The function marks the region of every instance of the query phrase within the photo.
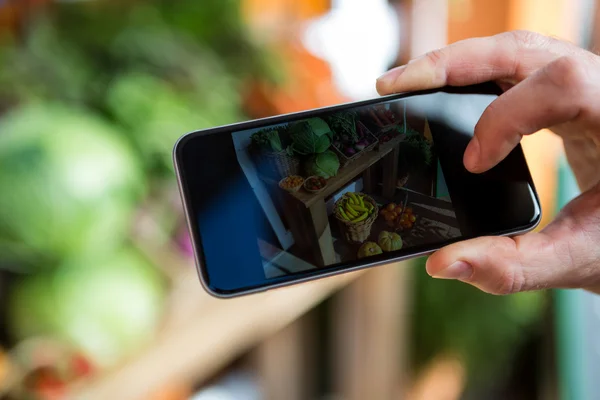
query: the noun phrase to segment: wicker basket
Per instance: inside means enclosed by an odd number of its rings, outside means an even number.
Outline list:
[[[366,147],[361,151],[350,157],[348,157],[341,151],[334,146],[330,146],[333,150],[338,156],[340,162],[340,166],[343,167],[354,161],[359,158],[363,155],[372,150],[376,148],[379,143],[378,138],[374,135],[371,132],[361,121],[357,121],[357,125],[360,124],[365,131],[374,141],[370,145]]]
[[[369,196],[363,193],[355,193],[358,195],[362,195],[365,202],[371,203],[374,207],[372,214],[364,220],[359,222],[353,222],[346,220],[342,217],[338,206],[342,204],[347,195],[342,196],[335,204],[334,209],[334,215],[339,224],[342,235],[347,242],[353,244],[360,244],[367,240],[370,235],[373,222],[376,220],[379,214],[379,209],[377,203]]]
[[[263,175],[271,177],[278,180],[291,175],[299,175],[300,169],[300,161],[296,158],[290,155],[284,150],[277,152],[269,152],[256,149],[253,151],[255,163],[257,164],[257,168]]]

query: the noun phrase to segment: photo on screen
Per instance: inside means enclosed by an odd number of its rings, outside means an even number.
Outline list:
[[[255,194],[274,233],[273,237],[257,238],[266,278],[272,278],[354,261],[415,246],[439,243],[462,236],[446,185],[427,118],[421,113],[411,113],[411,99],[400,99],[383,103],[324,113],[318,116],[255,129],[239,131],[232,134],[238,162]]]

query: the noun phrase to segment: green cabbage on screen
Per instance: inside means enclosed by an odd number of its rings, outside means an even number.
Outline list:
[[[306,155],[321,153],[325,152],[330,147],[332,139],[332,133],[327,123],[322,118],[312,118],[292,124],[290,127],[290,134],[293,141],[292,148],[297,154]]]
[[[311,156],[306,162],[305,169],[308,175],[320,176],[326,179],[328,179],[337,175],[340,165],[339,158],[334,152],[327,150],[325,152]]]

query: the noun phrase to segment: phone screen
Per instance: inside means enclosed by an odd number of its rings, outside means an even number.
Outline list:
[[[183,180],[188,180],[190,209],[195,221],[195,240],[202,256],[204,280],[219,293],[261,287],[428,251],[465,238],[530,226],[539,218],[539,206],[524,158],[519,148],[497,167],[485,174],[470,174],[462,166],[462,155],[479,117],[495,96],[439,92],[317,111],[295,118],[280,119],[270,124],[230,129],[201,136],[183,147]]]

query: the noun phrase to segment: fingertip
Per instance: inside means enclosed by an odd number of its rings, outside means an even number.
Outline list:
[[[507,294],[520,291],[524,288],[524,276],[521,270],[521,257],[514,240],[506,237],[496,237],[490,236],[476,238],[453,244],[438,251],[436,256],[429,260],[427,267],[428,274],[435,278],[457,280],[470,284],[487,293],[500,294]]]
[[[440,279],[470,280],[474,273],[474,269],[472,265],[468,262],[462,260],[458,260],[451,263],[451,264],[440,270],[434,275],[432,277]]]
[[[473,136],[464,153],[463,160],[464,165],[466,169],[470,172],[475,173],[480,172],[481,167],[480,164],[480,159],[481,149],[478,137],[477,136]]]
[[[428,275],[433,276],[435,270],[433,267],[434,263],[433,265],[432,259],[433,255],[429,257],[428,257],[426,261],[425,268]]]
[[[447,257],[444,256],[444,248],[434,253],[427,258],[425,267],[427,274],[433,277],[441,270],[446,267],[448,262]]]
[[[381,95],[385,95],[394,93],[394,85],[398,78],[404,71],[406,66],[399,66],[388,71],[379,77],[376,81],[376,88],[377,92]]]
[[[385,96],[383,95],[391,94],[387,91],[388,89],[386,86],[385,82],[381,81],[381,77],[376,80],[375,86],[377,93],[381,96]]]

